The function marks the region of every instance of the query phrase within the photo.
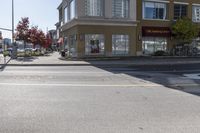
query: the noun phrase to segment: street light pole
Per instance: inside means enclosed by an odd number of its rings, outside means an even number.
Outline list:
[[[13,48],[12,53],[12,58],[16,59],[17,57],[17,47],[14,41],[14,0],[12,0],[12,44]]]
[[[12,43],[14,43],[14,0],[12,0]]]

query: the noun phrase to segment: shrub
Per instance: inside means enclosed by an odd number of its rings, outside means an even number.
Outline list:
[[[166,52],[161,50],[157,51],[154,53],[154,56],[165,56],[166,54]]]

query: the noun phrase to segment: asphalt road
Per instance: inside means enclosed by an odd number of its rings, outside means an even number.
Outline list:
[[[137,67],[113,68],[106,67],[102,68],[91,66],[72,66],[30,67],[26,66],[24,67],[6,67],[4,71],[0,72],[0,133],[170,133],[193,133],[200,132],[200,97],[198,96],[199,80],[186,77],[181,74],[166,72],[156,72],[146,68]]]

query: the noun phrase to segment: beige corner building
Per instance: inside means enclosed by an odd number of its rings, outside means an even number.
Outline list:
[[[63,49],[70,50],[70,56],[77,57],[87,57],[91,56],[96,57],[101,57],[108,56],[106,57],[125,56],[136,56],[137,36],[137,28],[138,22],[137,24],[136,4],[136,0],[63,0],[58,8],[59,12],[59,21],[56,25],[59,31],[58,32],[63,39]]]
[[[107,57],[126,56],[130,56],[151,55],[155,52],[160,50],[164,51],[168,51],[172,49],[176,43],[176,42],[171,33],[171,26],[176,20],[182,17],[187,17],[200,27],[200,0],[63,0],[58,8],[59,14],[59,21],[56,25],[58,30],[59,35],[63,41],[62,49],[66,49],[70,51],[70,56],[77,57],[87,57],[91,56],[96,57],[106,56]],[[200,37],[195,40],[200,42]]]

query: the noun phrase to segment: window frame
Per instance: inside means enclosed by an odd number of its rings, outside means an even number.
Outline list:
[[[130,51],[130,36],[127,34],[112,34],[112,55],[115,56],[128,56]],[[116,53],[120,51],[121,50],[116,50],[117,45],[116,42],[113,41],[115,40],[113,39],[117,39],[115,41],[117,40],[118,39],[122,39],[122,37],[123,35],[124,39],[123,37],[124,41],[125,39],[124,44],[122,43],[124,42],[120,42],[121,47],[123,45],[124,49],[123,54],[122,52],[120,53]]]
[[[115,8],[113,10],[113,7],[115,7],[113,4],[114,4],[115,0],[112,0],[112,13],[112,18],[116,18],[121,19],[121,18],[126,19],[130,18],[130,0],[125,0],[123,1],[128,1],[128,9],[126,9],[125,10],[126,13],[126,10],[129,10],[127,12],[127,16],[123,16],[123,13],[122,16],[118,16],[117,17]],[[121,12],[122,12],[122,11],[121,10]]]
[[[179,18],[187,17],[188,15],[188,5],[184,4],[179,4],[175,3],[174,6],[174,10],[173,19],[176,20],[181,19]],[[175,18],[175,6],[178,5],[179,5],[179,16]],[[182,16],[182,11],[184,5],[186,8],[186,12],[185,16],[183,14]],[[180,9],[181,6],[181,11]]]
[[[200,5],[192,5],[192,21],[196,23],[200,23],[200,12],[199,13],[199,20],[197,20],[197,17],[196,14],[197,16],[196,11],[197,7],[199,10],[200,11]]]
[[[64,11],[64,23],[67,23],[69,20],[69,7],[67,6],[65,6]],[[66,13],[66,11],[67,11],[67,12]]]
[[[76,0],[71,0],[69,3],[69,18],[68,16],[69,20],[69,21],[75,19],[76,17],[77,10],[76,9],[77,5],[76,7]],[[74,13],[74,16],[72,16],[72,11],[71,7],[72,9],[72,4],[74,1],[74,11],[73,9]]]
[[[101,17],[105,16],[105,5],[104,7],[105,3],[105,0],[99,0],[101,1],[100,8],[101,12],[100,10],[100,15],[96,15],[92,14],[93,13],[89,14],[88,15],[88,10],[86,10],[91,8],[87,8],[87,4],[88,0],[85,0],[85,16],[92,17]],[[96,11],[97,13],[98,14],[98,11]],[[98,6],[98,5],[97,4],[97,6]],[[96,8],[96,10],[97,10],[97,9]]]
[[[101,33],[88,33],[90,34],[86,34],[84,35],[85,41],[85,55],[88,56],[101,56],[105,55],[105,35]],[[93,51],[92,49],[92,45],[89,43],[92,41],[97,41],[97,40],[99,41],[99,45],[98,45],[99,47],[98,48],[99,52],[97,53],[91,51]]]
[[[166,37],[143,37],[142,40],[142,51],[144,55],[151,55],[155,53],[157,51],[161,51],[159,50],[163,51],[167,51],[168,47],[167,49],[168,45],[168,42]],[[151,50],[148,49],[149,45],[151,48]],[[160,47],[162,49],[157,49]]]
[[[168,19],[167,16],[168,18],[168,12],[167,12],[169,4],[164,2],[154,1],[143,1],[142,6],[142,19],[145,20],[160,20],[164,21]],[[153,3],[155,9],[155,5],[158,4],[163,4],[165,8],[164,9],[163,15],[163,19],[157,18],[146,18],[145,15],[146,17],[145,12],[146,12],[145,7],[145,3],[149,2],[147,3]]]

